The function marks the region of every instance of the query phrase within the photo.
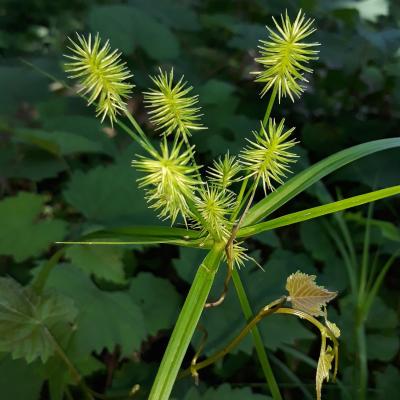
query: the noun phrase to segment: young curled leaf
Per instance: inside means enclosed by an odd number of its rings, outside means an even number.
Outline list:
[[[321,400],[322,385],[324,380],[329,381],[329,373],[332,366],[332,362],[335,357],[334,351],[331,346],[326,347],[324,342],[321,349],[321,353],[318,361],[316,377],[316,384],[317,400]]]
[[[315,283],[316,275],[310,275],[297,271],[297,272],[289,276],[286,283],[286,289],[289,293],[288,299],[292,304],[294,308],[305,312],[314,316],[323,316],[324,314],[321,308],[324,306],[330,301],[337,296],[337,292],[332,292],[321,286],[319,286]]]
[[[330,331],[335,337],[335,338],[339,338],[341,334],[341,332],[338,326],[334,323],[327,320],[326,321],[326,325]]]

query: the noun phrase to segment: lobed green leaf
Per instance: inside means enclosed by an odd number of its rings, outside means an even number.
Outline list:
[[[13,358],[23,358],[29,363],[39,358],[45,363],[57,348],[51,331],[59,326],[71,322],[75,319],[77,312],[71,300],[60,296],[52,295],[48,295],[38,296],[34,291],[29,288],[25,288],[18,284],[15,280],[8,278],[0,278],[0,351],[10,352]]]

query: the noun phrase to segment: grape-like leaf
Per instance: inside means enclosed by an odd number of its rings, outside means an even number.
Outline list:
[[[55,347],[55,341],[52,331],[74,320],[77,313],[72,301],[66,298],[55,295],[46,295],[38,296],[34,291],[29,288],[24,288],[14,280],[9,278],[0,278],[0,352],[10,352],[13,358],[24,358],[29,363],[39,358],[44,362],[54,353]]]
[[[141,309],[143,313],[146,330],[148,335],[155,335],[160,329],[167,329],[171,327],[176,319],[180,305],[180,297],[172,284],[168,280],[157,277],[149,273],[141,273],[132,280],[129,293],[136,303]],[[153,312],[157,309],[157,313]]]
[[[317,368],[316,379],[316,384],[317,400],[321,400],[321,396],[322,386],[324,380],[329,381],[329,372],[332,366],[332,362],[334,358],[334,351],[329,345],[326,349],[322,349],[318,362]]]
[[[125,282],[124,268],[122,258],[125,250],[121,247],[99,246],[91,246],[75,245],[68,248],[66,252],[66,257],[71,260],[71,263],[82,270],[88,275],[92,274],[101,279],[119,284],[124,284]]]
[[[32,193],[21,192],[16,196],[7,198],[0,202],[0,255],[6,255],[13,256],[16,262],[22,262],[29,258],[37,256],[49,248],[52,243],[63,239],[67,225],[63,220],[39,218],[44,208],[46,197]]]
[[[322,307],[326,305],[331,300],[336,297],[337,292],[332,292],[320,286],[315,283],[316,275],[310,275],[297,271],[297,272],[289,276],[286,283],[286,289],[289,293],[288,299],[292,304],[294,308],[305,312],[314,316],[323,316]]]
[[[76,331],[71,341],[71,349],[79,355],[89,355],[94,351],[101,353],[105,347],[112,352],[118,345],[123,355],[130,355],[135,351],[139,350],[141,343],[146,337],[145,325],[142,311],[138,305],[134,303],[126,291],[107,291],[101,290],[92,282],[88,276],[72,265],[64,264],[55,267],[48,279],[46,286],[74,300],[79,312],[76,322]]]

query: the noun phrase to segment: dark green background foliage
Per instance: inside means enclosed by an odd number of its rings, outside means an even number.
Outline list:
[[[258,39],[266,36],[264,25],[287,8],[292,16],[299,7],[316,19],[318,30],[314,37],[323,44],[307,93],[294,104],[286,100],[274,110],[275,117],[286,117],[288,126],[295,126],[302,160],[294,167],[297,171],[341,149],[362,142],[399,135],[400,99],[400,3],[396,0],[273,0],[214,1],[186,0],[141,0],[119,1],[95,0],[2,0],[0,7],[0,275],[0,325],[10,321],[6,330],[0,330],[0,398],[6,400],[62,399],[63,388],[74,380],[55,353],[55,344],[47,338],[48,330],[92,388],[101,393],[126,395],[135,383],[142,385],[137,399],[145,399],[191,279],[204,252],[165,246],[69,247],[49,277],[44,298],[37,299],[32,291],[23,288],[58,249],[54,241],[78,239],[82,234],[99,227],[156,223],[156,217],[147,208],[135,181],[138,175],[129,165],[138,150],[124,133],[99,123],[81,98],[24,64],[21,58],[65,81],[61,56],[66,50],[68,34],[98,32],[122,52],[134,74],[135,91],[129,106],[148,133],[152,131],[143,108],[141,91],[151,84],[147,74],[155,74],[157,66],[170,67],[185,75],[199,93],[207,130],[193,136],[202,165],[229,149],[235,154],[263,114],[266,102],[258,97],[259,87],[251,81]],[[319,282],[340,293],[329,311],[342,330],[339,385],[328,384],[324,390],[326,399],[345,399],[352,390],[355,359],[353,310],[349,304],[349,285],[343,262],[324,227],[329,218],[285,228],[259,236],[249,242],[251,253],[264,268],[265,273],[250,263],[241,272],[255,309],[283,294],[286,276],[298,269],[319,275]],[[367,322],[367,339],[369,366],[368,399],[397,398],[400,394],[399,312],[400,266],[397,261],[387,276]],[[318,336],[309,326],[289,316],[273,316],[259,325],[285,399],[314,397],[314,364],[319,352]],[[270,398],[249,338],[219,364],[200,372],[200,386],[195,388],[189,378],[176,384],[175,399],[265,399]],[[400,158],[398,150],[391,150],[349,165],[323,181],[333,198],[345,197],[400,183]],[[399,248],[399,198],[392,198],[375,204],[371,254],[381,264]],[[223,306],[205,312],[202,323],[209,333],[205,354],[218,349],[245,324],[232,287]],[[366,209],[361,207],[345,214],[359,253],[362,249]],[[316,186],[283,208],[287,213],[319,204],[320,185]],[[7,312],[7,304],[18,308],[24,315],[22,322]],[[222,267],[212,295],[220,293],[225,272]],[[185,365],[189,362],[200,336],[196,336]],[[80,398],[80,391],[70,388],[73,397]]]

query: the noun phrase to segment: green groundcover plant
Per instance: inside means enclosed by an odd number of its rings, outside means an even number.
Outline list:
[[[254,72],[256,82],[262,84],[261,97],[269,97],[264,115],[260,119],[259,129],[247,139],[247,145],[235,156],[228,151],[206,168],[196,162],[196,148],[190,142],[191,135],[212,135],[212,128],[203,126],[199,98],[183,77],[176,78],[173,69],[167,71],[160,69],[158,75],[151,77],[154,86],[143,93],[150,120],[159,136],[157,143],[144,132],[128,108],[127,103],[134,89],[133,76],[110,43],[95,35],[81,36],[71,39],[65,69],[78,85],[78,93],[96,107],[96,115],[103,121],[107,118],[131,136],[143,151],[132,160],[132,167],[143,174],[138,180],[149,206],[164,220],[168,220],[172,226],[124,226],[95,231],[70,244],[108,246],[112,245],[165,243],[171,245],[207,249],[208,253],[199,266],[187,265],[198,269],[176,323],[148,398],[152,400],[169,399],[176,379],[192,376],[196,382],[200,379],[199,371],[221,359],[250,333],[262,369],[274,400],[282,399],[257,326],[266,317],[272,314],[285,314],[289,318],[297,317],[310,323],[319,330],[321,343],[315,382],[317,399],[321,399],[323,382],[335,378],[338,370],[340,328],[328,319],[327,305],[337,294],[317,284],[315,276],[298,271],[288,277],[280,297],[253,313],[240,276],[240,269],[247,262],[255,261],[246,251],[246,239],[266,231],[331,214],[400,193],[399,185],[336,201],[276,218],[268,218],[271,214],[325,176],[351,162],[376,152],[400,146],[400,138],[378,140],[355,146],[332,155],[289,179],[291,165],[296,162],[294,128],[288,128],[283,120],[273,119],[273,108],[283,98],[298,99],[307,87],[307,75],[312,73],[310,65],[318,56],[318,43],[309,40],[315,30],[314,23],[300,11],[292,20],[286,13],[267,30],[268,38],[260,40],[258,62],[259,70]],[[101,396],[88,387],[62,348],[68,339],[59,334],[76,319],[76,310],[70,300],[47,291],[45,285],[47,278],[64,253],[63,247],[40,269],[29,287],[24,288],[10,278],[0,278],[0,351],[10,351],[14,358],[25,358],[29,363],[39,358],[45,363],[55,353],[61,358],[86,397],[92,399]],[[184,358],[201,316],[209,308],[218,307],[225,299],[232,279],[245,321],[236,336],[222,349],[202,360],[205,337],[187,369],[181,369]],[[383,279],[381,275],[370,293],[364,289],[369,278],[363,273],[359,282],[354,282],[358,303],[364,311],[358,325],[362,327],[367,311]],[[219,299],[208,299],[216,273],[222,264],[226,264],[226,277]],[[360,390],[365,386],[365,365],[361,358]],[[263,193],[263,199],[254,205],[257,190]],[[134,386],[131,396],[139,389]],[[385,273],[392,262],[383,268]]]

